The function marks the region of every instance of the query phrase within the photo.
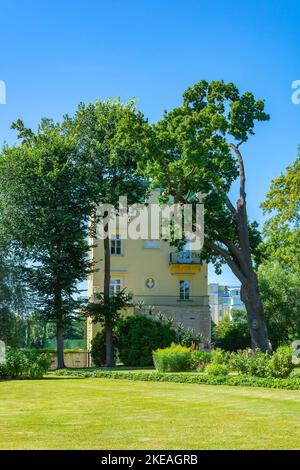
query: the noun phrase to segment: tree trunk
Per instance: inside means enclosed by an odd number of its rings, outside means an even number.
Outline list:
[[[259,349],[265,352],[271,351],[271,345],[268,339],[266,323],[264,316],[263,305],[259,293],[257,277],[255,272],[252,272],[250,277],[246,282],[242,283],[241,290],[241,298],[244,303],[246,308],[251,339],[251,343],[252,349]]]
[[[64,360],[64,326],[63,321],[62,298],[62,294],[61,290],[59,286],[59,282],[57,282],[57,287],[55,291],[55,300],[56,322],[56,329],[57,351],[57,369],[61,369],[65,367]]]
[[[104,241],[104,303],[108,303],[110,295],[110,248],[108,228],[108,222],[104,227],[105,236]],[[105,328],[106,350],[106,367],[114,367],[115,365],[112,328],[108,321],[106,321]]]
[[[114,351],[113,344],[113,334],[111,326],[107,325],[106,325],[105,329],[106,349],[106,366],[109,367],[114,367],[115,365]]]
[[[244,303],[246,308],[251,339],[252,348],[268,352],[272,350],[271,344],[268,338],[263,306],[259,291],[257,276],[253,268],[249,235],[247,210],[246,203],[245,181],[246,181],[243,158],[237,145],[231,144],[228,146],[233,150],[236,155],[239,167],[239,171],[240,195],[235,208],[226,195],[225,202],[232,216],[232,220],[235,227],[238,238],[237,244],[226,238],[220,233],[217,243],[207,237],[205,239],[206,246],[222,256],[232,271],[241,282],[241,298]],[[218,245],[220,241],[222,246]]]
[[[57,369],[61,369],[65,367],[64,360],[64,329],[60,323],[57,323],[56,340],[57,338]]]

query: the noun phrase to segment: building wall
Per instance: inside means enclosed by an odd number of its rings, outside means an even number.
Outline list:
[[[121,287],[133,293],[135,303],[141,300],[147,305],[154,305],[156,309],[174,318],[175,322],[182,322],[186,328],[191,326],[196,334],[200,333],[210,342],[210,313],[207,289],[207,265],[193,264],[170,264],[170,253],[175,253],[176,249],[167,242],[161,241],[159,249],[153,249],[145,248],[144,240],[135,240],[125,239],[123,243],[123,250],[121,255],[111,255],[111,279],[121,279]],[[104,276],[104,252],[103,241],[100,240],[92,254],[97,263],[98,271],[92,274],[89,280],[89,296],[92,297],[93,292],[103,292]],[[190,282],[190,300],[179,300],[179,283],[182,279]],[[98,325],[88,324],[88,344],[99,329]],[[147,282],[150,278],[154,280],[154,288],[148,288]],[[136,309],[130,309],[128,314],[136,314]]]
[[[191,284],[190,297],[196,297],[207,296],[207,265],[169,265],[170,253],[176,251],[168,242],[160,241],[160,249],[148,249],[144,248],[143,240],[128,240],[123,240],[123,255],[111,255],[111,279],[121,279],[122,286],[133,292],[136,297],[146,298],[150,297],[171,296],[178,297],[180,280],[189,280]],[[103,249],[103,242],[100,241],[98,247],[93,250],[94,259],[99,260],[97,267],[99,271],[93,274],[91,287],[103,291],[104,274],[103,263],[104,254]],[[150,277],[154,278],[156,285],[151,290],[147,287],[146,282]]]
[[[228,286],[220,285],[217,283],[210,283],[208,286],[209,298],[209,302],[211,310],[212,319],[216,325],[220,321],[227,316],[231,319],[231,313],[232,309],[240,310],[244,308],[244,305],[240,298],[240,286]]]

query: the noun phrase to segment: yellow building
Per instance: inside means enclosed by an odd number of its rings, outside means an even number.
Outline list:
[[[193,328],[196,337],[200,332],[208,343],[210,340],[210,314],[207,275],[207,265],[200,262],[199,252],[189,251],[187,244],[179,254],[169,241],[159,240],[142,240],[122,239],[122,227],[117,233],[112,233],[110,242],[111,256],[111,292],[117,293],[124,288],[133,294],[133,304],[125,314],[149,314],[149,306],[154,307],[154,312],[160,312],[174,319],[174,323],[183,323],[185,328]],[[104,278],[104,245],[103,240],[99,240],[96,247],[92,249],[92,256],[96,263],[96,271],[90,276],[88,286],[90,299],[97,292],[103,292]],[[88,345],[98,330],[100,326],[88,322]]]

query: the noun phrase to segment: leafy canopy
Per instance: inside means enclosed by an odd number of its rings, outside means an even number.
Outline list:
[[[267,258],[275,259],[291,269],[299,272],[300,262],[300,150],[297,158],[291,166],[287,167],[286,172],[281,174],[280,176],[272,181],[270,189],[262,206],[265,214],[270,214],[270,218],[266,222],[264,226],[264,233],[266,240],[262,247]]]
[[[205,229],[206,237],[215,242],[223,244],[227,239],[234,244],[238,244],[238,237],[227,196],[232,184],[238,176],[238,164],[231,152],[230,145],[233,141],[238,146],[247,141],[249,136],[253,134],[255,122],[268,120],[269,116],[264,112],[264,101],[255,99],[252,93],[248,92],[241,94],[233,84],[216,81],[209,83],[205,81],[201,81],[193,87],[187,89],[183,96],[183,104],[169,112],[165,112],[163,119],[153,126],[155,137],[155,146],[154,157],[140,163],[140,169],[151,181],[154,188],[159,184],[162,189],[162,196],[166,198],[169,194],[173,195],[178,202],[197,202],[196,193],[201,192],[207,195],[205,199]],[[207,248],[202,252],[205,258],[213,262],[218,270],[224,261],[217,252]],[[260,241],[256,224],[251,224],[249,229],[253,249]]]

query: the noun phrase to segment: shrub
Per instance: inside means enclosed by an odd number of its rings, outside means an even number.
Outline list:
[[[51,363],[50,355],[46,353],[40,353],[39,351],[27,350],[21,350],[8,347],[6,350],[6,363],[1,365],[0,370],[0,376],[8,378],[13,378],[24,377],[36,379],[38,378],[42,378],[44,374],[48,371]]]
[[[106,362],[106,348],[105,331],[104,329],[100,331],[99,331],[92,340],[91,343],[91,354],[93,362],[95,366],[100,367],[104,366]],[[114,356],[116,356],[116,346],[117,340],[114,336],[113,340],[114,344]]]
[[[50,366],[51,362],[50,355],[46,353],[41,353],[38,351],[29,350],[31,351],[24,352],[27,358],[27,362],[26,367],[25,376],[34,379],[42,378],[44,374],[46,374]]]
[[[228,369],[228,368],[225,364],[211,363],[206,366],[205,371],[209,376],[227,376],[229,372]]]
[[[247,371],[248,374],[260,377],[267,377],[271,375],[269,366],[271,357],[270,355],[259,350],[255,350],[257,351],[252,351],[252,354],[249,354],[248,358]]]
[[[10,347],[6,347],[6,363],[4,367],[4,370],[7,376],[12,377],[18,377],[24,375],[27,368],[27,358],[25,354],[22,350]]]
[[[229,363],[229,367],[230,369],[235,371],[239,374],[246,374],[248,370],[248,355],[253,351],[249,349],[246,350],[240,350],[236,352],[231,353]]]
[[[213,349],[211,353],[211,360],[216,364],[223,364],[227,365],[229,363],[230,357],[230,353],[221,349]]]
[[[125,365],[130,366],[136,366],[140,367],[153,365],[152,351],[158,348],[164,348],[170,346],[170,344],[176,340],[176,333],[170,326],[142,316],[133,316],[122,319],[119,324],[117,334],[118,338],[117,342],[119,357],[120,361]]]
[[[241,311],[240,317],[235,319],[231,320],[227,317],[220,321],[217,328],[217,340],[221,345],[222,349],[230,352],[235,351],[249,347],[251,343],[248,324],[247,321],[246,314],[243,316]]]
[[[158,349],[153,352],[153,359],[156,369],[160,372],[178,372],[187,371],[191,369],[192,354],[190,349],[186,347],[173,343],[169,348],[162,349]]]
[[[248,374],[253,376],[281,378],[288,377],[293,368],[292,357],[292,349],[288,347],[280,347],[271,355],[262,352],[258,350],[254,352],[250,349],[236,352],[231,354],[229,364],[231,369],[236,371],[240,374]]]
[[[194,340],[194,332],[192,328],[186,328],[188,329],[184,329],[178,336],[179,342],[182,346],[190,348],[193,346]]]
[[[273,354],[270,360],[269,366],[271,375],[276,378],[283,378],[288,377],[292,370],[294,366],[292,362],[292,349],[289,347],[279,347]]]
[[[250,349],[245,350],[241,350],[231,354],[229,362],[229,365],[231,369],[236,371],[240,374],[248,374],[254,376],[263,377],[267,377],[271,375],[270,368],[270,361],[271,357],[270,355],[259,350],[254,351]]]
[[[191,368],[194,369],[201,371],[205,368],[207,364],[211,361],[212,357],[211,353],[203,351],[197,350],[191,352]]]

